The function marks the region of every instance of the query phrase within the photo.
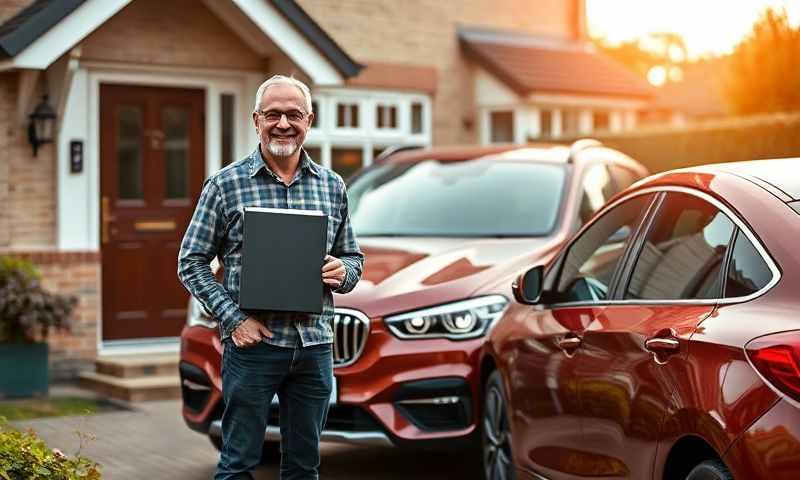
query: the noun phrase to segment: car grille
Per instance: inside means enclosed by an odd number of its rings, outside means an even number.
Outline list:
[[[334,367],[340,367],[352,364],[360,357],[366,343],[369,332],[370,321],[368,317],[359,311],[353,310],[336,308],[333,321],[334,341],[334,350],[333,354],[334,360]]]

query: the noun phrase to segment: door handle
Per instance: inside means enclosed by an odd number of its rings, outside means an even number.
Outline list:
[[[573,350],[579,347],[582,341],[580,337],[574,336],[570,336],[559,339],[557,343],[560,348],[564,350]]]
[[[671,338],[651,338],[645,341],[645,348],[652,352],[659,352],[676,351],[680,349],[680,344],[678,340]]]

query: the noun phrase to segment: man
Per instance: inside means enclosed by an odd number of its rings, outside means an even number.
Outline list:
[[[318,479],[320,433],[325,422],[332,386],[333,292],[348,293],[360,279],[364,259],[350,225],[344,181],[336,173],[315,163],[301,147],[314,118],[308,86],[293,78],[275,75],[258,88],[252,119],[259,138],[259,146],[251,155],[217,172],[206,181],[191,222],[183,239],[178,260],[178,276],[185,286],[219,322],[223,347],[222,370],[224,409],[222,420],[223,443],[215,479],[252,478],[249,472],[260,460],[270,402],[277,393],[280,404],[281,458],[281,479]],[[320,271],[325,293],[322,315],[241,311],[237,305],[241,258],[243,206],[323,210],[328,216],[327,253]],[[216,255],[224,266],[223,286],[216,282],[208,264]]]

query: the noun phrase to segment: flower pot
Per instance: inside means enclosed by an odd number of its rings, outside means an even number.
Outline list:
[[[0,344],[0,397],[25,397],[41,395],[47,395],[49,382],[48,365],[48,345],[44,343],[29,343],[25,344]]]

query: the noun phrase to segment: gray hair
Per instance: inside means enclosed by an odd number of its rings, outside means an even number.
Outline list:
[[[262,83],[257,90],[253,112],[259,112],[261,100],[267,88],[274,85],[283,84],[294,86],[299,89],[303,96],[305,101],[307,113],[312,113],[312,102],[310,90],[306,84],[292,77],[288,77],[283,75],[275,75]]]

